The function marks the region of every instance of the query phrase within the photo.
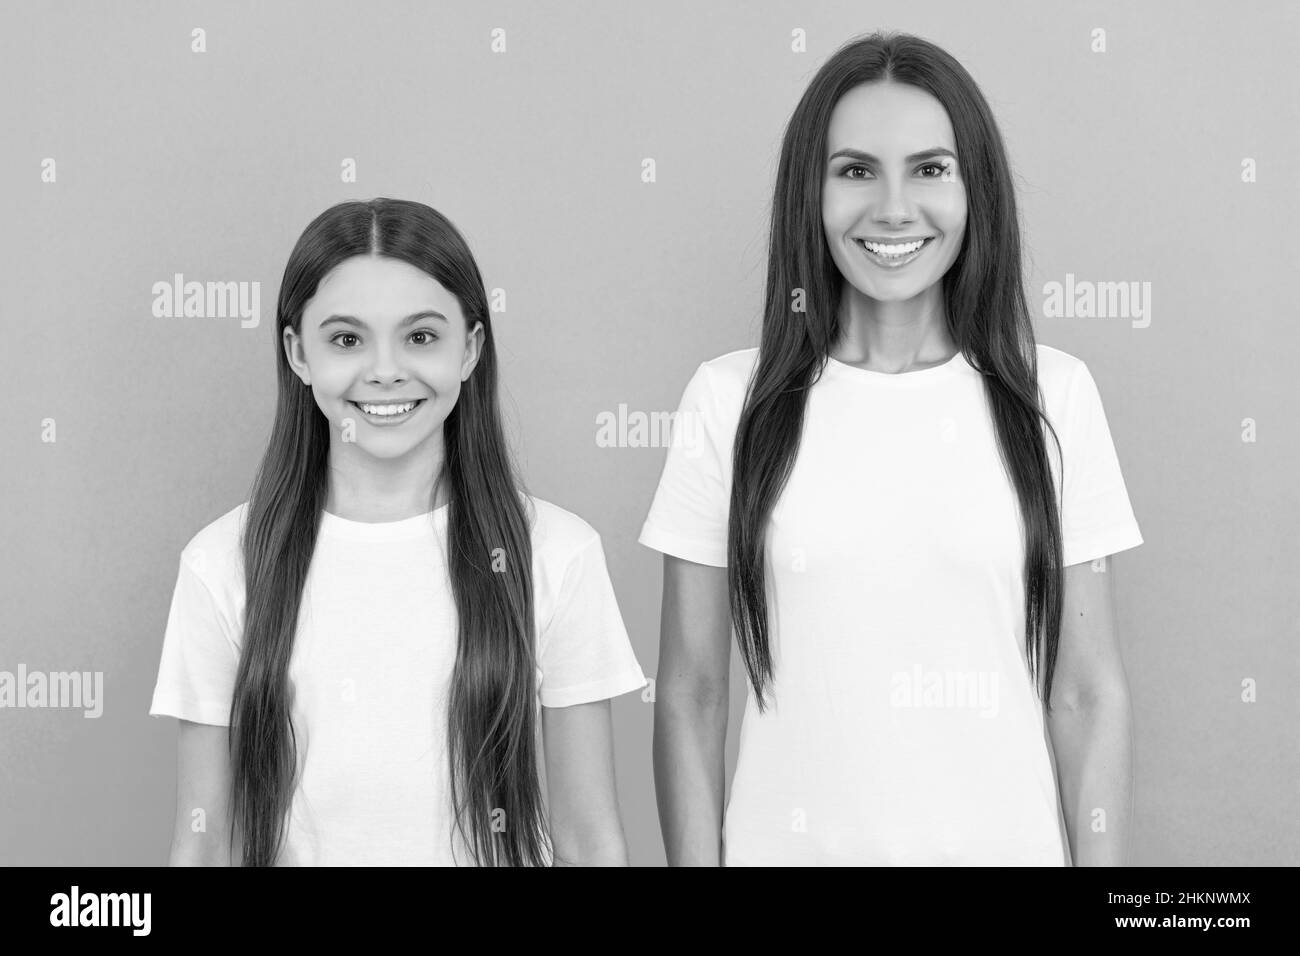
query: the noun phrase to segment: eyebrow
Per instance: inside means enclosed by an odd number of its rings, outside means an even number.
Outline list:
[[[359,328],[368,328],[365,322],[351,315],[333,314],[320,323],[321,330],[333,323],[343,324]],[[426,318],[433,318],[448,322],[445,316],[435,310],[424,310],[407,316],[399,324],[399,328],[403,327]]]
[[[944,156],[957,159],[956,155],[950,150],[939,146],[906,156],[904,162],[909,164],[927,159]],[[880,160],[871,154],[852,148],[844,148],[833,153],[827,160],[830,161],[842,156],[853,158],[874,165],[880,165]]]

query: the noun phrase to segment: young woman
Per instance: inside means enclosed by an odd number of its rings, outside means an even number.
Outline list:
[[[1004,146],[986,102],[968,73],[945,51],[912,36],[878,34],[843,47],[819,70],[788,123],[777,174],[761,345],[704,362],[687,386],[680,405],[699,441],[672,447],[640,541],[666,555],[654,747],[660,814],[671,864],[1066,864],[1067,842],[1079,865],[1122,861],[1131,814],[1130,703],[1111,616],[1109,555],[1141,544],[1095,383],[1082,360],[1034,342],[1022,284],[1016,209]],[[733,626],[750,683],[733,789],[723,814],[729,642]]]
[[[600,538],[582,518],[518,491],[499,418],[493,336],[482,278],[465,240],[445,217],[418,202],[377,199],[336,205],[312,222],[297,242],[285,270],[277,310],[278,403],[273,431],[249,500],[200,531],[183,551],[150,714],[180,717],[178,803],[171,862],[258,865],[423,864],[626,864],[626,852],[615,792],[608,698],[644,686],[607,574]],[[549,808],[542,801],[536,743],[541,725]]]

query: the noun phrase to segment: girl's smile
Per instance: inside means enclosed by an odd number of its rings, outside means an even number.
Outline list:
[[[348,400],[348,403],[362,412],[366,421],[379,426],[389,426],[402,423],[412,418],[418,409],[425,403],[424,398],[401,402],[364,403]]]

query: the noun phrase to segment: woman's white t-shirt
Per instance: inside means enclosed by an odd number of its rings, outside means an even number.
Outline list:
[[[446,565],[447,506],[424,515],[380,524],[359,522],[324,513],[302,601],[289,672],[299,766],[286,843],[276,865],[452,865],[472,862],[472,856],[452,826],[447,749],[447,704],[457,645],[457,617]],[[561,707],[605,699],[643,687],[646,681],[629,642],[607,571],[600,536],[581,517],[531,496],[538,706]],[[245,599],[240,534],[248,508],[246,501],[196,534],[182,553],[150,713],[227,727],[242,640]]]
[[[724,864],[1066,865],[1068,852],[1041,703],[1029,676],[1024,649],[1023,533],[1017,496],[1001,460],[981,377],[960,353],[944,365],[897,375],[865,370],[831,359],[808,395],[801,445],[790,479],[775,505],[765,540],[774,678],[767,713],[759,714],[751,689],[741,730],[738,761],[724,824]],[[725,568],[734,436],[758,350],[748,348],[702,364],[684,391],[661,481],[638,540],[653,549],[701,564]],[[1039,344],[1037,364],[1046,413],[1060,439],[1064,465],[1063,495],[1055,443],[1044,429],[1061,512],[1065,566],[1092,560],[1142,544],[1095,383],[1082,360]]]

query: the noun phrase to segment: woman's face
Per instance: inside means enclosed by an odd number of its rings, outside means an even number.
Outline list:
[[[833,259],[846,281],[862,295],[878,301],[906,301],[936,286],[960,253],[967,217],[966,193],[951,124],[945,109],[934,96],[917,87],[889,82],[873,82],[850,89],[836,104],[829,124],[822,211],[826,239]]]
[[[442,425],[457,402],[461,386],[477,364],[484,332],[479,322],[470,331],[456,297],[429,275],[404,261],[362,254],[341,262],[324,277],[303,311],[300,336],[287,326],[283,341],[291,367],[311,389],[319,408],[332,425],[331,445],[340,440],[378,458],[397,458],[434,439],[441,441]]]

